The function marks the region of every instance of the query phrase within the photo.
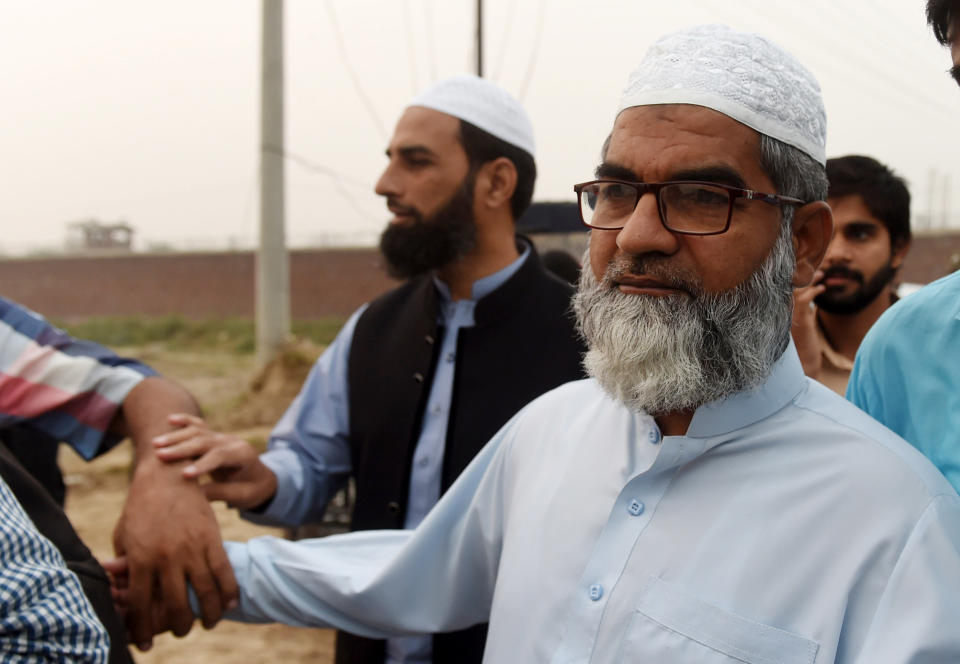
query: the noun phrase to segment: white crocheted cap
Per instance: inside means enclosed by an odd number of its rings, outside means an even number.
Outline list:
[[[706,25],[677,31],[660,38],[647,52],[641,64],[630,76],[621,99],[620,111],[630,107],[661,104],[693,104],[713,109],[761,133],[798,148],[821,164],[825,164],[826,118],[819,85],[813,75],[790,54],[766,39],[755,34],[739,32],[722,25]]]
[[[496,137],[535,156],[533,128],[529,117],[518,101],[498,85],[474,75],[464,74],[438,81],[415,97],[409,105],[430,108],[458,118],[470,123]]]

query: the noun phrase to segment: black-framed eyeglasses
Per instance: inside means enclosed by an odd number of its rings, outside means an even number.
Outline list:
[[[805,201],[790,197],[763,193],[721,184],[696,181],[683,181],[648,183],[601,179],[573,185],[578,197],[578,205],[582,222],[590,228],[605,230],[618,230],[624,227],[644,194],[653,193],[656,197],[660,219],[666,229],[676,233],[695,235],[712,235],[725,233],[729,228],[735,199],[759,200],[772,205],[804,205]]]

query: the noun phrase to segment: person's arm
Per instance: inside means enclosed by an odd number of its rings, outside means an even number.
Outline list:
[[[795,289],[793,298],[794,302],[791,332],[805,375],[818,380],[822,365],[822,355],[816,331],[816,310],[812,301],[826,289],[820,282],[823,273],[818,270],[811,285]]]
[[[220,542],[217,524],[196,483],[185,481],[177,468],[161,464],[152,452],[151,438],[172,428],[166,418],[171,412],[198,412],[195,401],[182,387],[156,376],[154,371],[136,360],[120,357],[101,345],[75,338],[52,325],[41,316],[0,297],[0,374],[4,388],[0,393],[0,424],[22,423],[70,445],[86,460],[104,452],[129,434],[136,450],[136,465],[125,509],[113,537],[117,552],[129,556],[131,571],[132,610],[127,623],[135,643],[148,648],[153,632],[147,613],[155,577],[164,589],[168,613],[181,617],[187,609],[186,580],[192,580],[200,595],[205,625],[212,626],[220,617],[224,607],[236,600],[235,583]],[[177,635],[187,633],[193,620],[172,620]]]
[[[299,626],[334,627],[374,638],[454,630],[483,622],[488,619],[499,565],[506,508],[504,504],[514,429],[509,422],[479,453],[415,531],[367,531],[294,542],[270,537],[257,538],[245,543],[226,542],[226,547],[240,586],[239,608],[226,614],[227,619],[249,622],[279,622]]]
[[[93,611],[76,576],[68,569],[56,548],[38,532],[5,483],[0,479],[0,618],[0,661],[107,663],[109,655],[109,637]]]
[[[174,416],[170,421],[182,428],[154,439],[157,456],[164,460],[184,464],[184,476],[191,480],[209,474],[211,482],[203,487],[210,500],[224,500],[243,511],[240,515],[253,522],[268,525],[296,526],[320,521],[330,499],[345,483],[351,471],[349,436],[348,363],[354,329],[365,306],[354,313],[315,364],[299,393],[272,432],[268,451],[258,456],[247,442],[234,435],[212,431],[199,419],[188,415]]]
[[[166,464],[155,456],[152,443],[153,438],[172,429],[167,416],[177,412],[199,414],[196,403],[187,391],[168,380],[153,377],[145,379],[127,395],[114,429],[130,436],[135,448],[136,462],[123,512],[114,533],[115,554],[126,558],[129,569],[129,611],[126,619],[132,642],[142,649],[150,648],[154,630],[150,616],[156,578],[163,599],[166,621],[177,635],[187,634],[193,624],[189,609],[186,582],[190,582],[198,594],[204,626],[212,627],[236,600],[236,584],[222,545],[215,516],[198,484],[183,477],[181,471],[187,463]],[[112,569],[108,560],[104,567]]]
[[[223,500],[231,507],[243,510],[254,510],[270,501],[276,492],[277,477],[261,460],[257,452],[249,442],[236,435],[210,430],[202,418],[184,413],[177,413],[169,417],[170,423],[181,428],[153,439],[156,456],[165,462],[193,461],[183,468],[182,473],[187,480],[195,480],[209,474],[211,480],[201,486],[208,502]]]
[[[960,662],[960,602],[960,502],[955,495],[944,495],[933,499],[920,519],[899,555],[888,579],[856,656],[844,661],[859,664],[902,664],[908,662]]]

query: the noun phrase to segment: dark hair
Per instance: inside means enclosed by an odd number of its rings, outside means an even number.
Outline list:
[[[889,232],[892,247],[897,248],[908,242],[911,236],[910,221],[910,194],[903,178],[897,175],[887,167],[871,157],[856,155],[828,159],[826,169],[829,185],[828,197],[836,197],[859,195],[872,215],[882,222]]]
[[[524,150],[496,137],[468,122],[460,119],[460,139],[468,159],[471,176],[483,165],[500,157],[508,158],[515,166],[517,173],[517,184],[511,199],[511,210],[515,222],[529,206],[532,199],[536,173],[536,167],[533,156]]]
[[[947,45],[950,40],[950,29],[953,21],[960,17],[960,2],[957,0],[927,0],[926,12],[928,24],[932,27],[936,39],[943,45]],[[954,39],[960,37],[957,35],[953,35]]]

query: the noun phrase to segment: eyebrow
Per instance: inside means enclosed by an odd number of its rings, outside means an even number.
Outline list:
[[[405,146],[396,148],[396,153],[405,158],[411,158],[428,156],[430,157],[434,156],[434,152],[425,146],[419,145],[412,146]],[[385,153],[388,158],[392,156],[392,152],[391,148],[386,148]]]
[[[683,170],[672,173],[665,181],[698,181],[728,185],[739,188],[748,188],[742,176],[735,170],[727,166],[717,165]],[[632,170],[623,165],[611,162],[603,162],[596,168],[595,177],[603,179],[608,178],[639,182],[641,181]]]
[[[595,177],[602,179],[618,179],[630,181],[640,181],[632,170],[622,165],[604,161],[595,170]]]
[[[690,169],[674,173],[670,177],[671,180],[694,180],[726,185],[744,189],[748,189],[746,182],[740,174],[735,170],[726,166],[709,166],[704,168]]]

